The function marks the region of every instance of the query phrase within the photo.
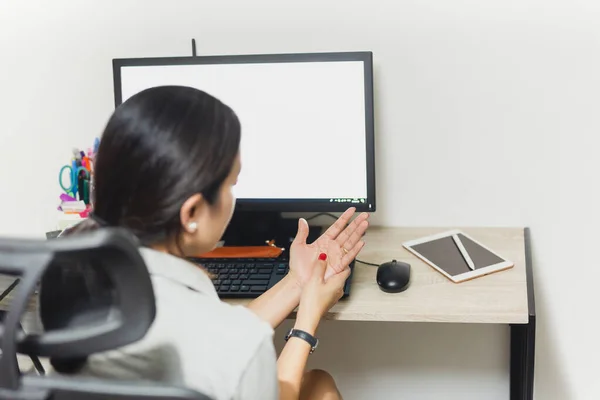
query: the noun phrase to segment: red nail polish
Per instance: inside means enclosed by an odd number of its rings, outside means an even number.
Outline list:
[[[327,259],[327,255],[324,253],[320,253],[319,256],[319,260],[325,261]]]

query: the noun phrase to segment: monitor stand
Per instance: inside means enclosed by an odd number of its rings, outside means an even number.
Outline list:
[[[275,245],[289,250],[291,243],[296,235],[298,227],[298,219],[291,219],[283,218],[280,212],[265,212],[235,211],[231,221],[222,239],[225,243],[225,246],[264,246],[266,241],[275,240]],[[322,227],[318,226],[310,227],[308,241],[309,243],[317,239],[322,231]]]

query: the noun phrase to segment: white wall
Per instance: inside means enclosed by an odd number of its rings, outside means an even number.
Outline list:
[[[600,399],[596,362],[600,352],[597,342],[598,258],[593,252],[599,238],[598,152],[600,73],[600,2],[568,0],[410,0],[198,1],[66,1],[3,0],[0,7],[0,234],[39,235],[53,223],[52,206],[58,193],[56,173],[71,147],[87,145],[100,131],[113,106],[111,59],[117,57],[189,55],[189,38],[196,37],[200,54],[372,50],[375,56],[377,121],[377,167],[379,210],[373,220],[385,225],[526,225],[532,228],[539,322],[536,379],[536,399]],[[347,399],[433,399],[506,399],[508,395],[508,331],[505,327],[398,324],[326,323],[321,331],[322,347],[312,364],[329,369],[338,379]],[[450,335],[455,346],[445,346],[439,341]]]

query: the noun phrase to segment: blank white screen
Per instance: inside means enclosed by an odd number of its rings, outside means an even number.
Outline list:
[[[179,85],[197,88],[211,94],[231,107],[239,117],[242,127],[241,155],[242,169],[234,194],[240,199],[302,199],[367,198],[364,70],[363,61],[345,62],[314,62],[139,66],[121,68],[122,101],[147,88],[166,85]]]

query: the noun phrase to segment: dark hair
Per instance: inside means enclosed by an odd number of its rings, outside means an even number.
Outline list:
[[[164,86],[147,89],[133,96],[118,107],[110,119],[102,136],[94,167],[94,190],[93,213],[95,219],[81,225],[76,231],[88,229],[100,221],[109,226],[125,227],[138,237],[144,245],[166,240],[180,233],[181,227],[179,212],[182,205],[192,194],[201,193],[210,205],[218,201],[219,189],[230,172],[239,149],[241,132],[240,122],[231,108],[209,94],[189,87]]]
[[[241,132],[240,122],[232,109],[207,93],[188,87],[167,86],[148,89],[135,95],[119,106],[111,117],[102,136],[94,167],[94,181],[93,216],[65,233],[70,235],[97,228],[102,225],[128,228],[145,246],[175,237],[181,232],[180,213],[181,206],[192,195],[201,193],[210,205],[219,201],[219,190],[232,168],[239,149]],[[41,296],[45,304],[40,316],[45,329],[54,329],[61,326],[53,316],[59,310],[71,317],[81,308],[101,308],[113,301],[109,283],[101,270],[92,265],[78,265],[52,270],[42,278]],[[54,357],[50,360],[53,367],[60,373],[75,373],[83,367],[87,358],[67,359]],[[98,318],[102,318],[102,313],[98,312]]]

